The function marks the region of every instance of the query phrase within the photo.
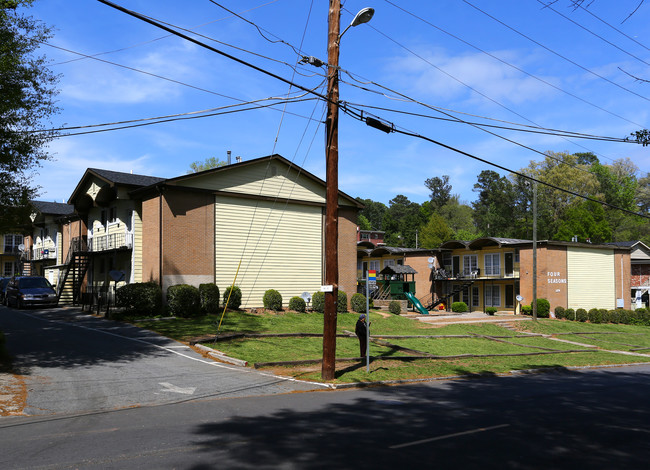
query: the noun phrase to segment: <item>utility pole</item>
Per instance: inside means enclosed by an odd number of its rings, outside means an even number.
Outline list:
[[[336,335],[338,288],[338,151],[339,85],[338,80],[340,16],[340,0],[330,0],[328,23],[328,105],[326,123],[326,205],[325,228],[325,285],[331,286],[331,290],[325,292],[323,343],[322,380],[333,380],[335,376]]]
[[[533,183],[533,289],[532,308],[533,320],[537,322],[537,183],[535,180]]]

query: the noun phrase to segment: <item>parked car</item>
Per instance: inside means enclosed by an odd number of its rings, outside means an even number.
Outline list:
[[[5,305],[21,308],[29,306],[57,306],[58,300],[56,292],[52,286],[46,278],[39,276],[21,276],[11,279],[7,286],[5,296]]]
[[[11,278],[7,277],[3,278],[0,278],[0,304],[4,304],[5,302],[5,297],[6,287],[8,284]]]

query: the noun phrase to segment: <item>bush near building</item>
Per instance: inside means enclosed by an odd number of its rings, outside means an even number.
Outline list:
[[[459,313],[467,312],[468,310],[467,304],[464,302],[453,302],[451,306],[451,308],[452,312]]]
[[[354,312],[358,313],[362,313],[366,312],[366,296],[360,293],[355,293],[351,298],[350,305],[351,303],[351,308]]]
[[[129,315],[137,315],[145,317],[150,317],[159,316],[162,310],[162,290],[158,284],[154,282],[147,282],[143,283],[134,283],[125,285],[117,289],[116,294],[116,303],[117,307],[124,309],[124,314]]]
[[[264,294],[263,298],[263,302],[264,308],[268,310],[272,310],[277,312],[282,310],[282,297],[279,291],[272,289],[268,289]]]
[[[401,314],[401,302],[397,301],[398,300],[394,300],[389,303],[389,312],[393,314],[397,315]]]
[[[312,307],[314,311],[320,313],[324,313],[325,307],[325,294],[319,290],[312,295]],[[339,289],[338,292],[337,313],[344,313],[348,311],[347,306],[347,294],[343,291]]]
[[[237,286],[230,286],[225,289],[223,297],[223,304],[229,309],[238,310],[241,305],[242,299],[242,294],[241,289]]]
[[[202,311],[207,314],[213,314],[218,313],[220,301],[220,293],[219,289],[217,285],[212,283],[205,283],[199,285],[199,291],[200,303]]]
[[[179,317],[190,317],[199,316],[201,313],[201,307],[199,289],[193,286],[186,284],[180,284],[178,285],[170,286],[167,291],[167,301],[169,310],[172,315]]]
[[[301,313],[305,313],[306,309],[306,303],[304,299],[298,296],[295,296],[290,299],[288,307],[289,309],[290,310]]]

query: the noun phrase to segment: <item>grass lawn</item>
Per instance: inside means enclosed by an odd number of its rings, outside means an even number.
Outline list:
[[[650,354],[650,328],[642,326],[582,323],[547,319],[536,322],[517,322],[522,332],[515,332],[494,324],[454,324],[438,327],[407,318],[373,311],[370,316],[372,337],[396,335],[413,336],[420,335],[443,336],[432,338],[385,338],[385,343],[371,343],[370,354],[373,359],[368,373],[364,361],[343,361],[360,355],[357,337],[337,337],[336,353],[338,360],[335,382],[363,382],[498,373],[521,370],[650,362],[650,357],[636,356],[613,353],[605,350],[632,351]],[[219,336],[229,333],[323,333],[323,315],[316,313],[301,314],[292,312],[255,314],[232,311],[225,314],[186,319],[181,318],[152,321],[137,321],[137,325],[181,341],[188,341],[196,337],[214,336],[220,323]],[[263,337],[259,338],[220,339],[203,343],[230,356],[253,363],[310,360],[322,358],[322,337]],[[302,365],[272,366],[271,370],[279,374],[306,380],[320,380],[320,364]],[[358,315],[351,313],[338,314],[337,333],[353,332]],[[417,358],[399,348],[407,348],[426,354],[441,356],[475,355],[488,357]],[[535,336],[521,337],[525,332],[549,335],[565,341],[560,342],[547,337]],[[530,354],[537,352],[555,352],[551,354]],[[484,336],[499,337],[496,341]]]

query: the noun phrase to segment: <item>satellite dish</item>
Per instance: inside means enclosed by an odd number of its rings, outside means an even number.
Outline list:
[[[523,296],[519,295],[518,296],[517,294],[516,299],[518,302],[522,302],[524,300]]]
[[[20,244],[18,245],[18,249],[20,252],[24,252],[25,248],[25,245],[24,244]]]
[[[429,257],[427,261],[429,262],[427,263],[434,263],[435,260],[434,257]]]
[[[112,281],[118,282],[122,281],[124,279],[125,273],[122,271],[116,270],[112,270],[109,272],[109,276],[114,280]]]
[[[306,291],[302,293],[300,297],[308,303],[311,301],[312,296],[308,291],[307,293]]]

